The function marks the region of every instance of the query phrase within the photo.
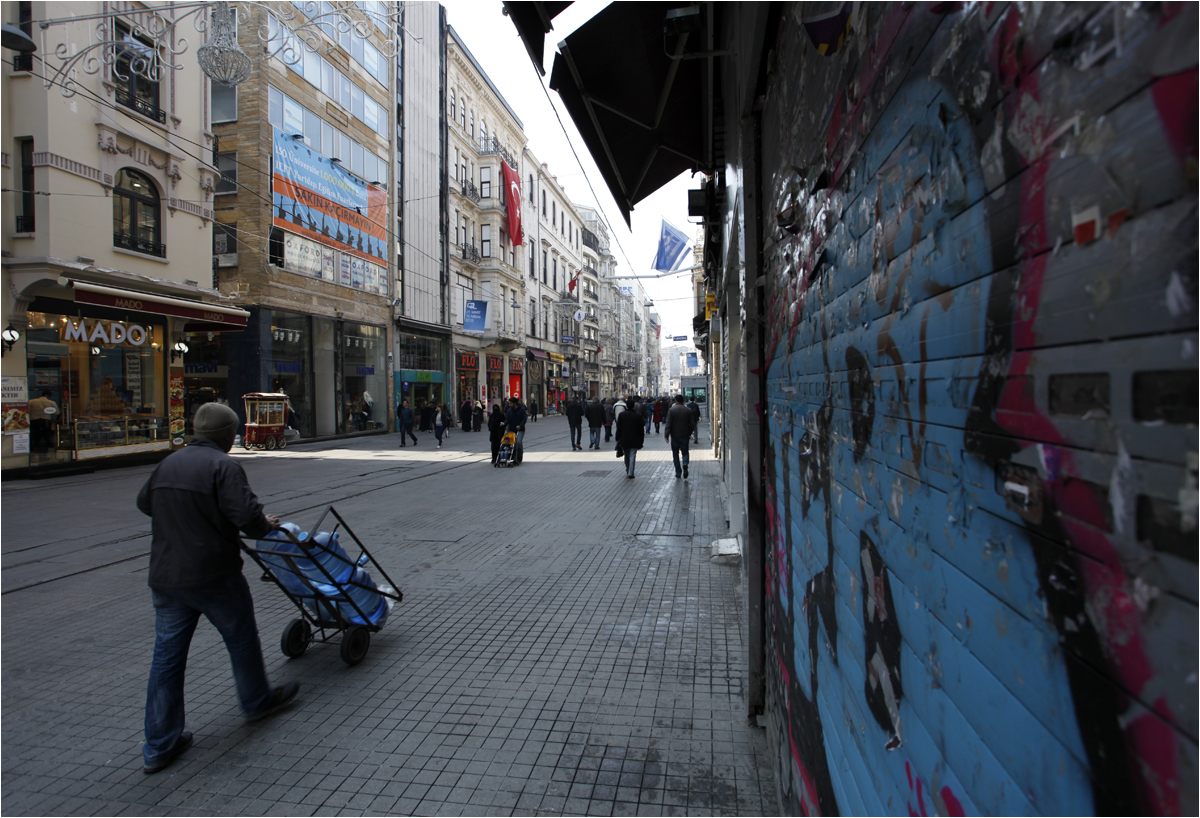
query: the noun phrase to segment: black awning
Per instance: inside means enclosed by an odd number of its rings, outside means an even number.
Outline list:
[[[504,2],[504,9],[516,27],[535,66],[541,74],[545,74],[543,57],[545,34],[554,29],[550,21],[572,3],[570,2]]]
[[[678,8],[678,3],[612,3],[559,44],[549,85],[559,93],[627,222],[634,205],[686,170],[707,170],[711,164],[708,120],[712,110],[708,80],[712,58],[702,52],[711,20],[676,18],[668,23],[668,12]]]

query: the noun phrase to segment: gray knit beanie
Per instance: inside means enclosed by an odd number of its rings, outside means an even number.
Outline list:
[[[195,436],[218,440],[223,440],[234,437],[239,421],[236,412],[227,406],[213,402],[202,405],[196,412],[193,422]]]

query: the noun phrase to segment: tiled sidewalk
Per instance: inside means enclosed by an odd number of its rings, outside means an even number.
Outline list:
[[[743,699],[744,611],[738,568],[709,563],[709,543],[726,532],[717,479],[719,464],[698,450],[689,481],[676,480],[662,438],[648,438],[635,480],[626,480],[609,444],[602,451],[569,452],[565,422],[554,417],[529,426],[525,464],[502,472],[486,464],[486,435],[455,433],[443,450],[433,451],[427,435],[416,449],[397,450],[398,435],[291,449],[274,457],[242,456],[255,488],[271,510],[306,525],[332,501],[406,595],[359,667],[344,666],[335,645],[315,645],[300,659],[287,660],[279,652],[279,635],[295,611],[274,586],[261,583],[249,567],[268,669],[274,681],[299,680],[304,686],[297,707],[254,727],[242,725],[223,644],[207,622],[196,631],[188,672],[188,724],[197,742],[165,773],[145,777],[140,764],[141,718],[154,628],[142,557],[131,559],[126,534],[116,563],[105,567],[103,542],[85,551],[96,567],[78,571],[62,563],[63,545],[48,542],[38,578],[60,571],[64,578],[5,593],[3,604],[3,732],[2,809],[6,815],[69,814],[763,815],[778,812],[763,733],[747,724]],[[17,558],[14,537],[52,521],[64,503],[85,510],[60,516],[83,542],[91,529],[149,525],[135,510],[129,488],[145,478],[140,471],[114,483],[114,472],[62,483],[4,484],[5,573]]]

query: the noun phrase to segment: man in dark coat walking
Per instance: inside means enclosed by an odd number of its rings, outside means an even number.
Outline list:
[[[694,398],[686,404],[692,414],[693,420],[693,442],[699,445],[699,427],[701,420],[701,410]]]
[[[585,409],[585,415],[587,419],[589,428],[589,448],[600,449],[600,432],[605,420],[605,409],[600,403],[598,397],[594,396]]]
[[[218,629],[228,649],[240,703],[248,721],[260,720],[286,706],[299,692],[298,682],[272,688],[266,674],[249,587],[243,575],[239,529],[249,537],[262,538],[280,525],[276,517],[266,514],[250,487],[242,466],[229,455],[240,420],[231,408],[214,402],[201,406],[194,418],[195,439],[187,447],[169,456],[155,469],[137,496],[137,508],[152,518],[152,537],[148,580],[156,615],[156,640],[147,689],[145,716],[144,773],[155,773],[169,766],[192,742],[192,733],[185,731],[184,678],[190,644],[201,614]]]
[[[565,411],[568,420],[571,439],[572,450],[582,450],[581,442],[582,436],[582,423],[584,415],[584,408],[577,398],[573,397],[566,403]]]
[[[513,455],[515,464],[519,465],[523,459],[523,438],[526,428],[527,414],[526,410],[517,397],[509,397],[508,406],[505,412],[505,422],[506,432],[514,432],[516,436],[516,442]]]
[[[693,423],[691,410],[684,403],[684,395],[675,395],[674,403],[666,413],[664,429],[664,438],[669,440],[677,478],[687,479],[689,462],[691,436],[693,431]]]
[[[618,448],[624,452],[624,459],[627,477],[631,479],[635,477],[636,452],[644,446],[645,431],[642,416],[636,403],[632,405],[633,411],[623,411],[616,417],[616,436]]]

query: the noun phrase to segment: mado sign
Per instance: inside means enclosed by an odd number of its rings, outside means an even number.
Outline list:
[[[62,338],[64,342],[96,343],[101,342],[112,345],[121,344],[136,346],[144,345],[151,335],[150,331],[140,325],[133,324],[127,325],[122,322],[105,322],[88,319],[80,319],[77,323],[67,322],[62,329]]]
[[[386,265],[387,239],[385,225],[387,193],[359,179],[325,157],[281,131],[274,129],[273,156],[274,163],[272,201],[274,226],[296,233],[351,254]]]

